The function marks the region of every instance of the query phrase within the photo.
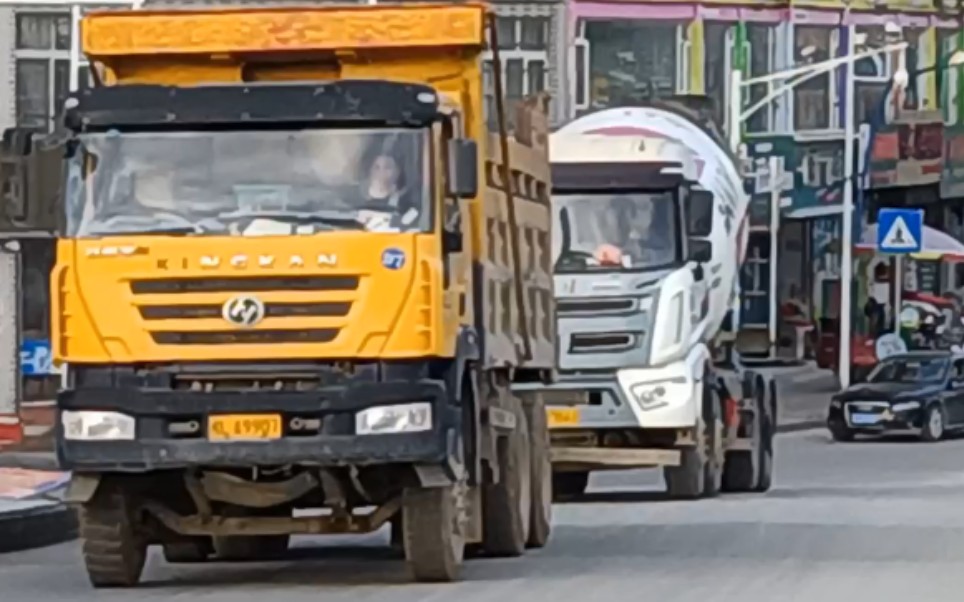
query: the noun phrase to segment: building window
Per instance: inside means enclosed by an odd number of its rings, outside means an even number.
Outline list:
[[[517,102],[528,96],[547,90],[549,85],[548,74],[551,18],[547,16],[498,16],[496,22],[496,33],[502,69],[502,83],[510,125],[515,115],[511,108]],[[487,58],[483,65],[484,80],[483,85],[486,94],[487,106],[487,119],[491,128],[495,125],[494,73],[491,58]]]
[[[588,47],[589,75],[589,109],[596,109],[629,105],[655,98],[671,96],[677,93],[679,85],[685,85],[680,79],[679,60],[687,43],[681,33],[686,27],[673,22],[619,21],[598,20],[581,23],[582,37]]]
[[[707,22],[704,27],[704,46],[707,50],[704,54],[705,63],[704,67],[706,95],[712,99],[713,105],[713,114],[717,123],[721,125],[725,123],[727,117],[726,108],[726,101],[728,94],[730,71],[728,32],[731,28],[731,24],[716,22]]]
[[[70,70],[69,53],[71,41],[71,15],[64,13],[29,13],[17,12],[15,23],[16,29],[15,42],[16,120],[19,127],[34,129],[41,132],[49,132],[57,127],[64,102],[69,92]],[[84,86],[89,84],[87,71],[81,70],[79,83]]]
[[[763,77],[774,73],[774,40],[776,33],[775,27],[758,24],[748,24],[746,28],[747,50],[750,78]],[[776,103],[772,101],[747,118],[746,131],[750,133],[766,133],[771,132],[775,129],[774,124],[777,107]],[[752,107],[767,97],[776,85],[770,82],[750,86],[748,92],[747,108]]]
[[[833,114],[837,103],[836,80],[832,73],[814,77],[797,85],[793,90],[794,113],[794,129],[798,131],[818,131],[832,129],[837,121]],[[835,28],[812,26],[799,26],[795,28],[794,50],[795,64],[802,65],[818,63],[831,59],[834,54],[833,49],[838,36]]]

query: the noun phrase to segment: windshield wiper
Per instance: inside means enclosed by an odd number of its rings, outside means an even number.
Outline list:
[[[241,219],[265,219],[289,222],[300,224],[322,224],[330,227],[345,226],[361,230],[366,228],[354,212],[301,212],[279,211],[256,211],[254,212],[241,212],[222,214],[218,218],[222,220]]]
[[[170,227],[168,228],[146,229],[120,230],[92,230],[88,232],[89,236],[103,237],[110,236],[153,235],[181,235],[198,234],[197,229],[192,227]]]

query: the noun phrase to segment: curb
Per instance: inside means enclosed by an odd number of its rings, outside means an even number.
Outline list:
[[[41,506],[0,513],[0,554],[28,550],[58,544],[76,539],[78,528],[76,514],[73,509],[63,504],[45,504]]]

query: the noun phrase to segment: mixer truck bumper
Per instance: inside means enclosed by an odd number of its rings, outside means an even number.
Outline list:
[[[59,396],[58,457],[63,468],[81,471],[145,472],[153,470],[198,467],[241,467],[298,464],[326,466],[406,464],[450,466],[456,457],[461,421],[459,408],[451,404],[443,383],[435,381],[397,381],[329,387],[314,391],[215,392],[163,391],[136,389],[84,389],[63,391]]]

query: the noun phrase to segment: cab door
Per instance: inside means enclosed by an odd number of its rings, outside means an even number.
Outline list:
[[[964,358],[958,358],[952,363],[950,376],[948,380],[948,390],[944,396],[945,409],[948,423],[952,425],[964,425]]]

